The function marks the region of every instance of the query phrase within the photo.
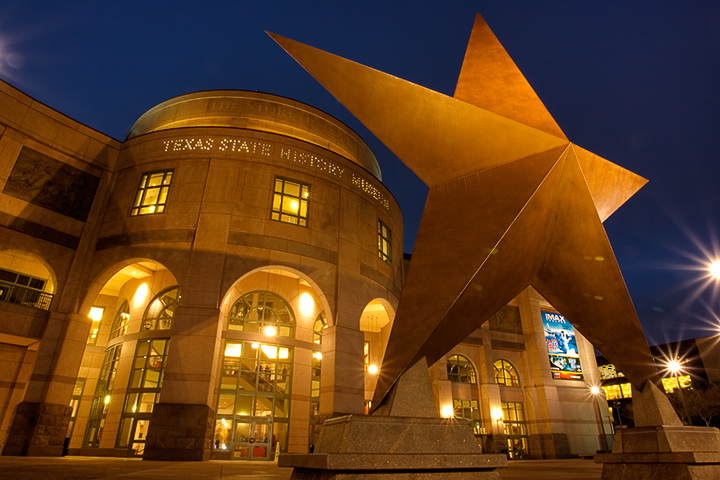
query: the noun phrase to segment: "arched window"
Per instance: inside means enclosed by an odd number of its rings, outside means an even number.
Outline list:
[[[519,387],[519,377],[516,368],[509,362],[503,359],[499,359],[494,363],[495,379],[497,384],[503,386]]]
[[[147,330],[166,330],[171,328],[175,311],[180,305],[180,295],[178,286],[173,286],[162,291],[154,297],[148,306],[143,316],[142,329]]]
[[[322,345],[322,337],[324,328],[327,326],[327,319],[324,311],[318,315],[315,321],[313,329],[313,341],[315,344]]]
[[[276,336],[294,338],[295,321],[293,313],[285,301],[274,293],[263,291],[255,291],[244,295],[233,304],[228,315],[228,329],[232,330],[255,333],[263,333],[269,336]]]
[[[117,310],[110,330],[109,339],[112,339],[125,334],[127,330],[127,326],[130,318],[130,312],[127,300],[124,300],[123,302]]]
[[[447,365],[447,369],[448,381],[473,384],[476,384],[476,372],[471,362],[465,357],[461,355],[453,355],[448,358]]]

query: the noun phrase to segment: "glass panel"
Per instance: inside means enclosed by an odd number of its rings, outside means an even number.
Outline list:
[[[240,445],[236,444],[233,455],[233,458],[237,459],[240,458],[248,458],[250,453],[250,449],[249,445],[245,444],[246,445]]]
[[[250,396],[237,396],[237,415],[250,416],[254,414],[252,410],[254,397]]]
[[[276,398],[274,406],[275,408],[274,412],[274,416],[280,418],[286,418],[289,416],[289,412],[290,400],[288,399]]]
[[[234,414],[235,402],[235,393],[231,394],[220,394],[218,401],[217,414],[222,415],[230,415]]]
[[[147,370],[146,373],[145,380],[143,383],[143,388],[158,388],[160,384],[160,370]]]
[[[272,397],[256,397],[255,410],[255,416],[272,416],[273,399]]]
[[[278,449],[281,451],[287,451],[287,442],[288,424],[275,422],[273,426],[272,446],[273,450]]]
[[[142,393],[140,397],[140,406],[138,410],[141,413],[147,413],[152,412],[155,402],[156,404],[157,396],[155,393]]]
[[[117,447],[127,447],[129,443],[130,436],[134,418],[122,418],[119,430],[118,436]]]
[[[291,196],[298,197],[300,196],[300,185],[296,183],[291,182],[287,180],[285,180],[284,191],[284,193]]]
[[[216,420],[215,433],[215,437],[214,448],[221,450],[227,450],[231,440],[232,424],[232,420],[223,418]]]
[[[270,429],[270,425],[263,423],[257,423],[255,429],[255,443],[269,443],[270,441],[269,433]]]
[[[235,442],[249,442],[250,436],[250,427],[251,427],[250,423],[242,423],[238,422],[236,425],[235,434]]]
[[[134,440],[144,440],[146,436],[149,425],[149,420],[137,420],[135,430],[133,437]]]
[[[163,173],[155,173],[150,175],[149,182],[147,183],[147,187],[155,187],[161,185],[164,175]]]

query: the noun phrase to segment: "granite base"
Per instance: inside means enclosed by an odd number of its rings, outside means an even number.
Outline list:
[[[595,455],[595,462],[603,464],[602,480],[620,480],[630,478],[637,480],[647,479],[660,480],[708,480],[720,478],[720,432],[717,428],[705,427],[671,426],[657,426],[621,429],[617,432],[612,453]]]
[[[315,454],[280,454],[278,466],[295,468],[290,479],[297,480],[427,480],[433,479],[468,480],[472,479],[497,480],[501,478],[495,468],[507,466],[506,455],[482,454],[466,421],[448,419],[377,416],[346,416],[327,420],[322,427]]]

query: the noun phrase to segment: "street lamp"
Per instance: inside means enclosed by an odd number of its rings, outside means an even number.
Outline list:
[[[609,449],[608,448],[607,438],[601,411],[599,403],[600,399],[600,388],[597,386],[592,386],[590,390],[592,395],[595,399],[595,405],[597,410],[598,418],[600,423],[602,435],[601,439],[601,446],[606,453]]]
[[[715,279],[720,279],[720,260],[715,260],[710,263],[708,268],[710,273],[710,276],[714,278]]]
[[[684,395],[684,393],[679,381],[679,374],[682,369],[681,361],[677,358],[673,358],[667,362],[666,369],[672,374],[676,381],[677,386],[683,406],[684,413],[687,423],[691,423],[690,420]]]

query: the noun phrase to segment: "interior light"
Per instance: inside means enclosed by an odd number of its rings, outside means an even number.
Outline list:
[[[104,310],[104,308],[100,307],[91,307],[90,312],[88,316],[95,322],[97,322],[101,321]]]
[[[313,358],[320,360],[322,359],[322,353],[320,352],[313,352]]]
[[[109,404],[111,397],[110,395],[107,395],[104,400],[105,405],[106,404]]]
[[[259,343],[252,343],[251,346],[253,349],[257,349],[259,347]]]
[[[298,307],[300,315],[307,317],[313,317],[315,307],[315,303],[311,293],[305,292],[300,295],[298,302]]]
[[[230,343],[226,345],[225,354],[226,357],[230,357],[239,358],[241,355],[241,349],[242,345],[238,343]]]
[[[149,292],[149,288],[147,284],[143,283],[137,289],[133,297],[133,303],[136,309],[144,304],[147,298]]]
[[[277,330],[276,327],[272,326],[268,326],[264,328],[263,332],[265,336],[274,336],[277,334]]]
[[[276,347],[269,345],[261,345],[261,350],[268,358],[272,359],[276,359],[277,357],[277,347]]]

